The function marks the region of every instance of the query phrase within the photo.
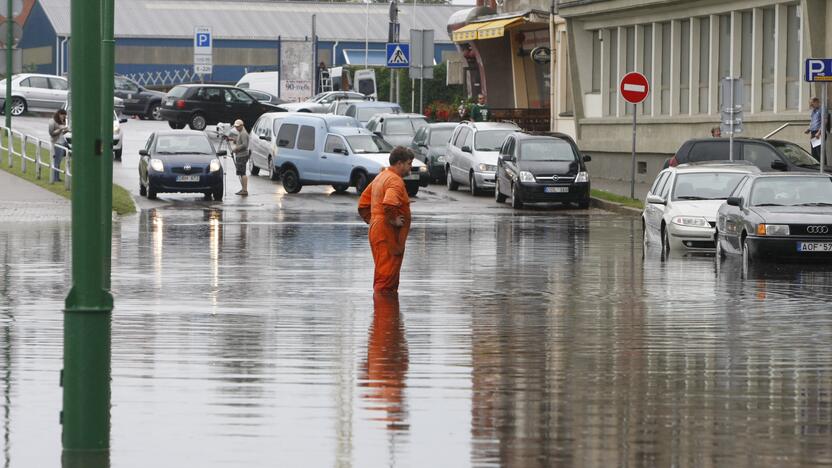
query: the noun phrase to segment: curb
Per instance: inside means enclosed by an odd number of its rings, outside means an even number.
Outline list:
[[[590,204],[592,207],[619,214],[636,217],[640,217],[642,213],[642,210],[598,198],[592,196]]]

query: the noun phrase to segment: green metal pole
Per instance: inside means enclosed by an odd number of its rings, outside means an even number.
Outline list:
[[[113,300],[109,292],[109,261],[102,256],[106,250],[101,245],[111,243],[111,235],[107,229],[112,215],[107,202],[101,200],[103,187],[107,185],[108,198],[111,188],[105,181],[104,166],[112,164],[112,153],[106,153],[101,137],[102,119],[102,17],[100,0],[71,0],[71,62],[70,71],[73,113],[72,128],[73,135],[72,234],[72,288],[67,298],[64,319],[64,367],[61,378],[63,388],[62,441],[65,452],[103,452],[109,450],[110,416],[110,337]],[[111,113],[105,117],[111,125]]]
[[[101,79],[101,139],[103,147],[103,154],[107,156],[101,159],[102,181],[100,198],[102,213],[112,213],[113,145],[113,123],[112,119],[114,108],[114,0],[100,0],[102,20]],[[105,263],[104,290],[110,290],[111,253],[112,223],[112,216],[105,216],[102,220],[102,238],[109,240],[101,243],[102,257]]]
[[[14,40],[13,25],[13,0],[7,0],[7,14],[6,23],[7,27],[6,44],[6,79],[5,102],[5,126],[11,129],[11,105],[12,85],[11,81],[13,65],[13,44]]]

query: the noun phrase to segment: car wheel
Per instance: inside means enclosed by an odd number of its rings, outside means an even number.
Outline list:
[[[670,236],[667,228],[663,226],[662,229],[662,253],[665,255],[669,255],[671,251]]]
[[[469,188],[472,195],[473,196],[478,196],[482,194],[482,190],[476,185],[476,179],[473,173],[473,172],[469,174]]]
[[[11,103],[11,116],[18,116],[23,115],[27,111],[28,107],[27,103],[24,98],[18,97],[13,97]]]
[[[578,207],[581,209],[588,209],[590,205],[590,199],[588,198],[581,200],[578,203]]]
[[[336,193],[341,194],[343,194],[347,192],[349,188],[349,184],[334,184],[336,185],[332,185],[332,186]]]
[[[720,240],[718,231],[714,235],[715,241],[715,248],[716,250],[715,257],[718,262],[722,262],[726,257],[725,251],[724,251]]]
[[[122,161],[123,148],[121,149],[115,149],[114,152],[114,160],[119,162]]]
[[[513,183],[512,188],[512,200],[511,204],[513,208],[518,209],[523,209],[523,202],[519,193],[517,189],[517,185]]]
[[[300,182],[299,174],[295,168],[290,168],[282,171],[282,183],[284,190],[288,193],[292,194],[297,193],[301,190],[302,186]]]
[[[495,199],[496,203],[503,203],[506,201],[506,197],[503,193],[502,195],[499,184],[499,179],[495,179]]]
[[[419,189],[419,185],[417,184],[407,184],[406,187],[407,192],[409,197],[415,197],[418,193]]]
[[[147,191],[147,198],[151,200],[153,200],[157,199],[157,191],[150,188],[148,188]]]
[[[161,114],[161,103],[155,102],[150,105],[150,107],[146,118],[158,121],[163,120]]]
[[[360,196],[369,184],[369,179],[366,173],[362,171],[358,171],[353,177],[353,184],[356,189],[356,191]]]
[[[451,172],[450,168],[447,168],[446,173],[446,185],[448,190],[451,191],[456,191],[459,187],[459,183],[455,182],[451,173]]]
[[[147,190],[145,186],[140,182],[139,192],[140,196],[146,196],[147,194]]]
[[[269,175],[269,179],[272,181],[276,181],[280,180],[279,173],[273,164],[273,160],[270,156],[268,160]]]
[[[253,158],[250,157],[249,160],[248,165],[249,173],[253,176],[258,176],[260,171],[260,168],[253,163]]]
[[[219,186],[214,189],[212,194],[215,201],[222,201],[224,192],[222,183]]]
[[[642,219],[642,228],[643,246],[646,246],[645,247],[649,245],[649,238],[644,219]]]
[[[192,130],[200,131],[204,131],[207,126],[207,121],[204,115],[199,113],[195,113],[190,120],[189,125]]]

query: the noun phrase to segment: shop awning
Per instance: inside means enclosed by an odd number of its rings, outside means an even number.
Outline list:
[[[453,42],[468,42],[474,40],[480,40],[498,38],[504,36],[506,28],[525,21],[523,17],[516,17],[512,18],[500,19],[485,22],[473,23],[467,25],[453,32]]]

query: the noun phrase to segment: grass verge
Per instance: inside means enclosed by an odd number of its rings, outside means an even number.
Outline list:
[[[628,197],[619,195],[604,191],[595,189],[591,189],[591,196],[604,200],[620,204],[626,206],[639,209],[643,209],[643,204],[640,200],[632,199]]]
[[[44,167],[41,170],[41,179],[36,178],[36,167],[35,163],[27,162],[26,172],[21,171],[21,161],[15,157],[13,169],[8,167],[8,160],[5,150],[0,150],[0,154],[2,162],[0,169],[30,182],[67,199],[71,199],[71,191],[67,190],[63,182],[49,184],[50,170]],[[128,215],[136,212],[136,207],[132,197],[126,189],[116,184],[113,184],[112,191],[113,211],[119,215]],[[26,150],[29,157],[34,158],[36,149],[35,145],[29,144]],[[42,155],[43,160],[49,157],[45,150]],[[16,141],[16,146],[18,149],[20,143]],[[62,161],[62,168],[64,164]]]

